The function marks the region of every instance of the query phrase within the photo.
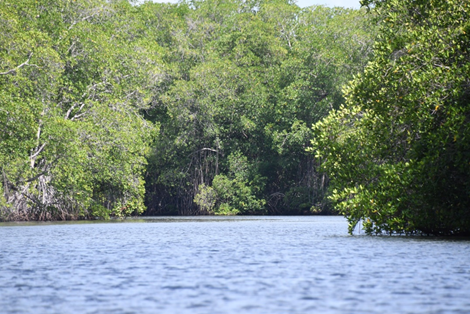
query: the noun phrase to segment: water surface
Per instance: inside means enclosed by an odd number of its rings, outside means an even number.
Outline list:
[[[381,313],[470,313],[470,241],[427,238],[348,236],[346,219],[340,217],[195,217],[141,219],[110,223],[68,223],[0,224],[0,313],[8,313]]]

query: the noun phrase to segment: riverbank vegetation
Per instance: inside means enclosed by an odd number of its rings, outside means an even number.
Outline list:
[[[375,45],[373,61],[345,88],[345,105],[333,111],[323,120],[314,126],[315,135],[313,142],[316,157],[320,159],[331,180],[331,198],[339,210],[348,217],[351,231],[359,221],[363,221],[364,230],[368,233],[419,233],[441,235],[470,235],[470,4],[466,1],[366,1],[362,3],[374,9],[380,24],[379,36]]]
[[[361,220],[367,233],[400,233],[463,234],[470,230],[469,95],[469,5],[464,1],[363,1],[363,10],[314,6],[301,9],[291,0],[190,0],[175,4],[143,3],[121,0],[7,0],[0,2],[0,220],[84,219],[135,214],[161,215],[236,214],[280,214],[343,213],[350,221],[350,232]]]
[[[253,1],[228,0],[187,1],[179,4],[138,3],[98,0],[39,0],[11,1],[0,2],[0,103],[0,163],[1,167],[0,220],[71,219],[116,216],[142,213],[153,214],[308,214],[313,206],[319,213],[332,211],[325,199],[328,178],[318,172],[318,162],[305,149],[312,138],[310,126],[342,103],[341,86],[362,69],[370,56],[374,29],[364,11],[318,6],[302,9],[287,0]]]

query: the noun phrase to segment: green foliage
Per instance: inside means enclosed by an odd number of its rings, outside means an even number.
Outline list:
[[[336,207],[349,218],[351,233],[357,223],[362,220],[366,233],[381,233],[468,234],[470,229],[470,201],[469,126],[470,64],[469,15],[470,5],[465,1],[362,1],[376,12],[381,25],[380,34],[375,45],[375,57],[362,74],[358,75],[345,90],[347,104],[314,126],[315,138],[312,143],[317,158],[322,160],[324,168],[332,179],[331,199],[336,203]]]
[[[305,150],[312,136],[310,126],[342,102],[341,85],[349,80],[354,72],[362,69],[369,57],[375,29],[361,11],[315,6],[302,10],[291,1],[230,1],[209,0],[181,3],[177,7],[190,8],[174,18],[173,29],[165,37],[171,43],[164,57],[167,62],[167,74],[164,92],[155,98],[153,109],[148,111],[149,115],[161,124],[161,133],[153,154],[149,159],[149,173],[146,186],[148,214],[164,214],[176,207],[179,214],[195,214],[207,212],[206,199],[207,186],[216,190],[219,199],[214,206],[214,211],[249,213],[266,212],[273,214],[288,213],[295,214],[308,212],[313,205],[325,212],[329,211],[328,202],[323,198],[328,180],[318,173],[318,163]],[[230,157],[237,154],[245,156],[250,174],[244,178],[232,171]]]
[[[196,195],[194,201],[201,209],[209,213],[214,213],[217,215],[231,215],[252,213],[262,213],[265,204],[265,200],[257,198],[256,192],[262,189],[262,184],[263,178],[260,178],[256,175],[253,176],[249,168],[248,159],[239,152],[235,152],[228,156],[229,166],[229,171],[228,176],[219,174],[215,176],[212,182],[212,186],[199,185],[199,191]]]
[[[5,35],[0,40],[0,159],[2,167],[2,193],[0,208],[1,219],[75,219],[79,218],[119,216],[143,212],[144,182],[142,177],[150,142],[158,129],[143,118],[140,113],[149,103],[159,72],[160,60],[153,53],[157,46],[141,38],[129,38],[129,32],[135,32],[135,24],[120,22],[135,9],[128,2],[84,1],[34,1],[3,1],[0,5],[0,29]]]
[[[5,0],[0,3],[0,170],[0,219],[71,219],[130,215],[143,212],[147,204],[149,214],[195,214],[306,213],[312,205],[324,213],[330,209],[324,197],[328,179],[318,172],[318,163],[305,149],[312,137],[310,126],[342,102],[341,87],[368,61],[375,28],[363,11],[317,6],[301,9],[292,0],[195,0],[169,4],[116,0]]]
[[[199,185],[199,190],[198,194],[195,195],[194,201],[202,210],[208,213],[213,213],[213,210],[217,200],[217,195],[215,191],[212,187],[211,187],[203,184]]]
[[[254,169],[250,169],[250,165],[246,157],[239,152],[235,152],[228,156],[229,168],[228,176],[222,175],[215,175],[213,182],[213,187],[217,194],[217,202],[219,205],[215,212],[217,214],[262,213],[265,203],[265,199],[259,199],[257,195],[263,187],[264,179],[259,176]]]

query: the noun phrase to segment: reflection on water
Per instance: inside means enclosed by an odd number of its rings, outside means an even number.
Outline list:
[[[420,238],[347,236],[347,222],[341,217],[168,217],[131,220],[117,223],[5,224],[0,224],[0,313],[470,313],[470,242]]]

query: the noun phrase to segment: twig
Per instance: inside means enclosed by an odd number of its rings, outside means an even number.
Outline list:
[[[28,59],[26,61],[19,65],[15,68],[5,72],[0,72],[0,75],[7,75],[15,72],[19,69],[26,65],[29,65],[29,62],[33,54],[32,51],[30,54],[29,52]]]

